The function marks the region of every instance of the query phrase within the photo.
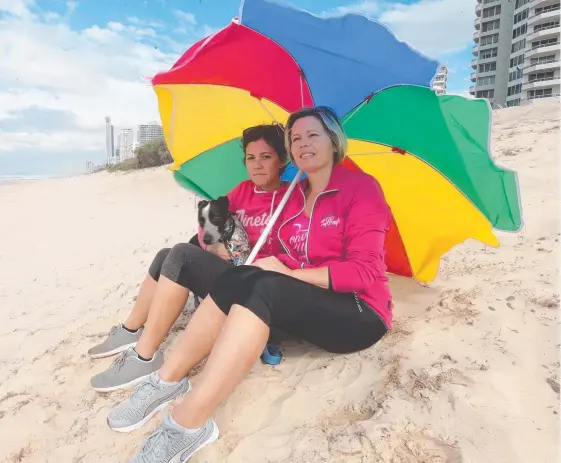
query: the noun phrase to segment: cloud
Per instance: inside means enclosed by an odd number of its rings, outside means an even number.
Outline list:
[[[174,14],[178,20],[189,25],[193,26],[197,25],[197,22],[195,17],[192,13],[186,12],[180,10],[176,10],[175,9]]]
[[[67,9],[70,13],[72,13],[77,9],[78,5],[78,1],[72,0],[66,1]]]
[[[134,25],[148,27],[157,28],[155,29],[163,28],[164,26],[161,22],[153,20],[146,20],[140,19],[134,16],[131,16],[127,18],[127,22]]]
[[[406,41],[423,53],[431,57],[436,58],[463,50],[471,44],[473,31],[474,5],[464,0],[421,0],[413,4],[393,3],[385,1],[370,1],[366,0],[334,9],[322,14],[329,16],[350,13],[364,14],[377,19],[389,27],[400,40]]]
[[[65,111],[42,108],[35,106],[19,110],[9,112],[7,118],[0,120],[0,130],[8,132],[24,132],[49,131],[64,130],[69,128],[76,129],[80,128],[77,123],[77,115],[72,111]]]
[[[192,13],[186,12],[179,10],[174,10],[174,15],[178,21],[179,26],[172,31],[176,34],[185,35],[192,35],[195,29],[201,37],[210,35],[218,31],[220,29],[212,28],[207,25],[199,25],[195,17]]]
[[[30,14],[29,7],[34,5],[34,0],[0,0],[0,13],[10,14],[17,17],[28,17]]]
[[[98,161],[104,160],[104,116],[111,116],[116,128],[132,126],[159,118],[156,97],[147,79],[158,72],[169,69],[183,50],[209,30],[207,25],[198,26],[194,17],[187,35],[180,42],[156,32],[161,23],[133,18],[123,22],[115,21],[78,30],[71,29],[67,18],[36,8],[32,0],[0,0],[0,109],[0,165],[7,160],[25,162],[23,158],[31,153],[68,159],[71,152],[79,157],[92,156]],[[72,164],[83,165],[82,159]]]

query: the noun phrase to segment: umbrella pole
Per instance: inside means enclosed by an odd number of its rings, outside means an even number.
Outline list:
[[[274,225],[283,209],[296,185],[299,181],[302,174],[302,170],[298,170],[287,191],[276,210],[275,210],[268,223],[249,256],[244,265],[251,265],[260,249],[264,243]]]

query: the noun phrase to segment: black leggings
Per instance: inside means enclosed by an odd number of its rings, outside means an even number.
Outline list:
[[[169,248],[161,249],[156,255],[152,263],[149,268],[149,274],[154,280],[158,281],[161,274],[162,275],[174,282],[188,289],[201,298],[206,297],[212,287],[222,273],[228,269],[233,267],[233,264],[195,245],[188,243],[181,243]]]
[[[332,353],[347,353],[356,352],[370,347],[382,338],[387,331],[387,327],[375,311],[351,293],[339,293],[310,284],[276,272],[264,271],[254,266],[242,266],[229,268],[219,276],[209,295],[224,313],[228,314],[233,304],[238,304],[247,308],[260,318],[268,326],[296,336]]]

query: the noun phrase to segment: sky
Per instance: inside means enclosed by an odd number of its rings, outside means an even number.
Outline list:
[[[0,175],[62,175],[83,172],[88,160],[98,164],[105,160],[105,116],[111,116],[116,129],[159,120],[157,100],[149,79],[159,72],[168,70],[192,43],[226,26],[238,13],[240,2],[236,0],[0,0]],[[288,0],[293,5],[319,15],[329,16],[348,12],[365,14],[386,24],[399,39],[407,41],[419,51],[449,66],[448,92],[468,96],[475,1],[459,0]]]

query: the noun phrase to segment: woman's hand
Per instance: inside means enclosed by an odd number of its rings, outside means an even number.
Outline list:
[[[266,257],[255,261],[252,265],[268,271],[272,271],[283,274],[288,276],[292,276],[292,270],[286,266],[277,258],[273,256],[269,256],[271,257]]]
[[[228,251],[223,243],[216,243],[207,246],[206,250],[227,261],[231,261],[232,259],[229,252]]]

